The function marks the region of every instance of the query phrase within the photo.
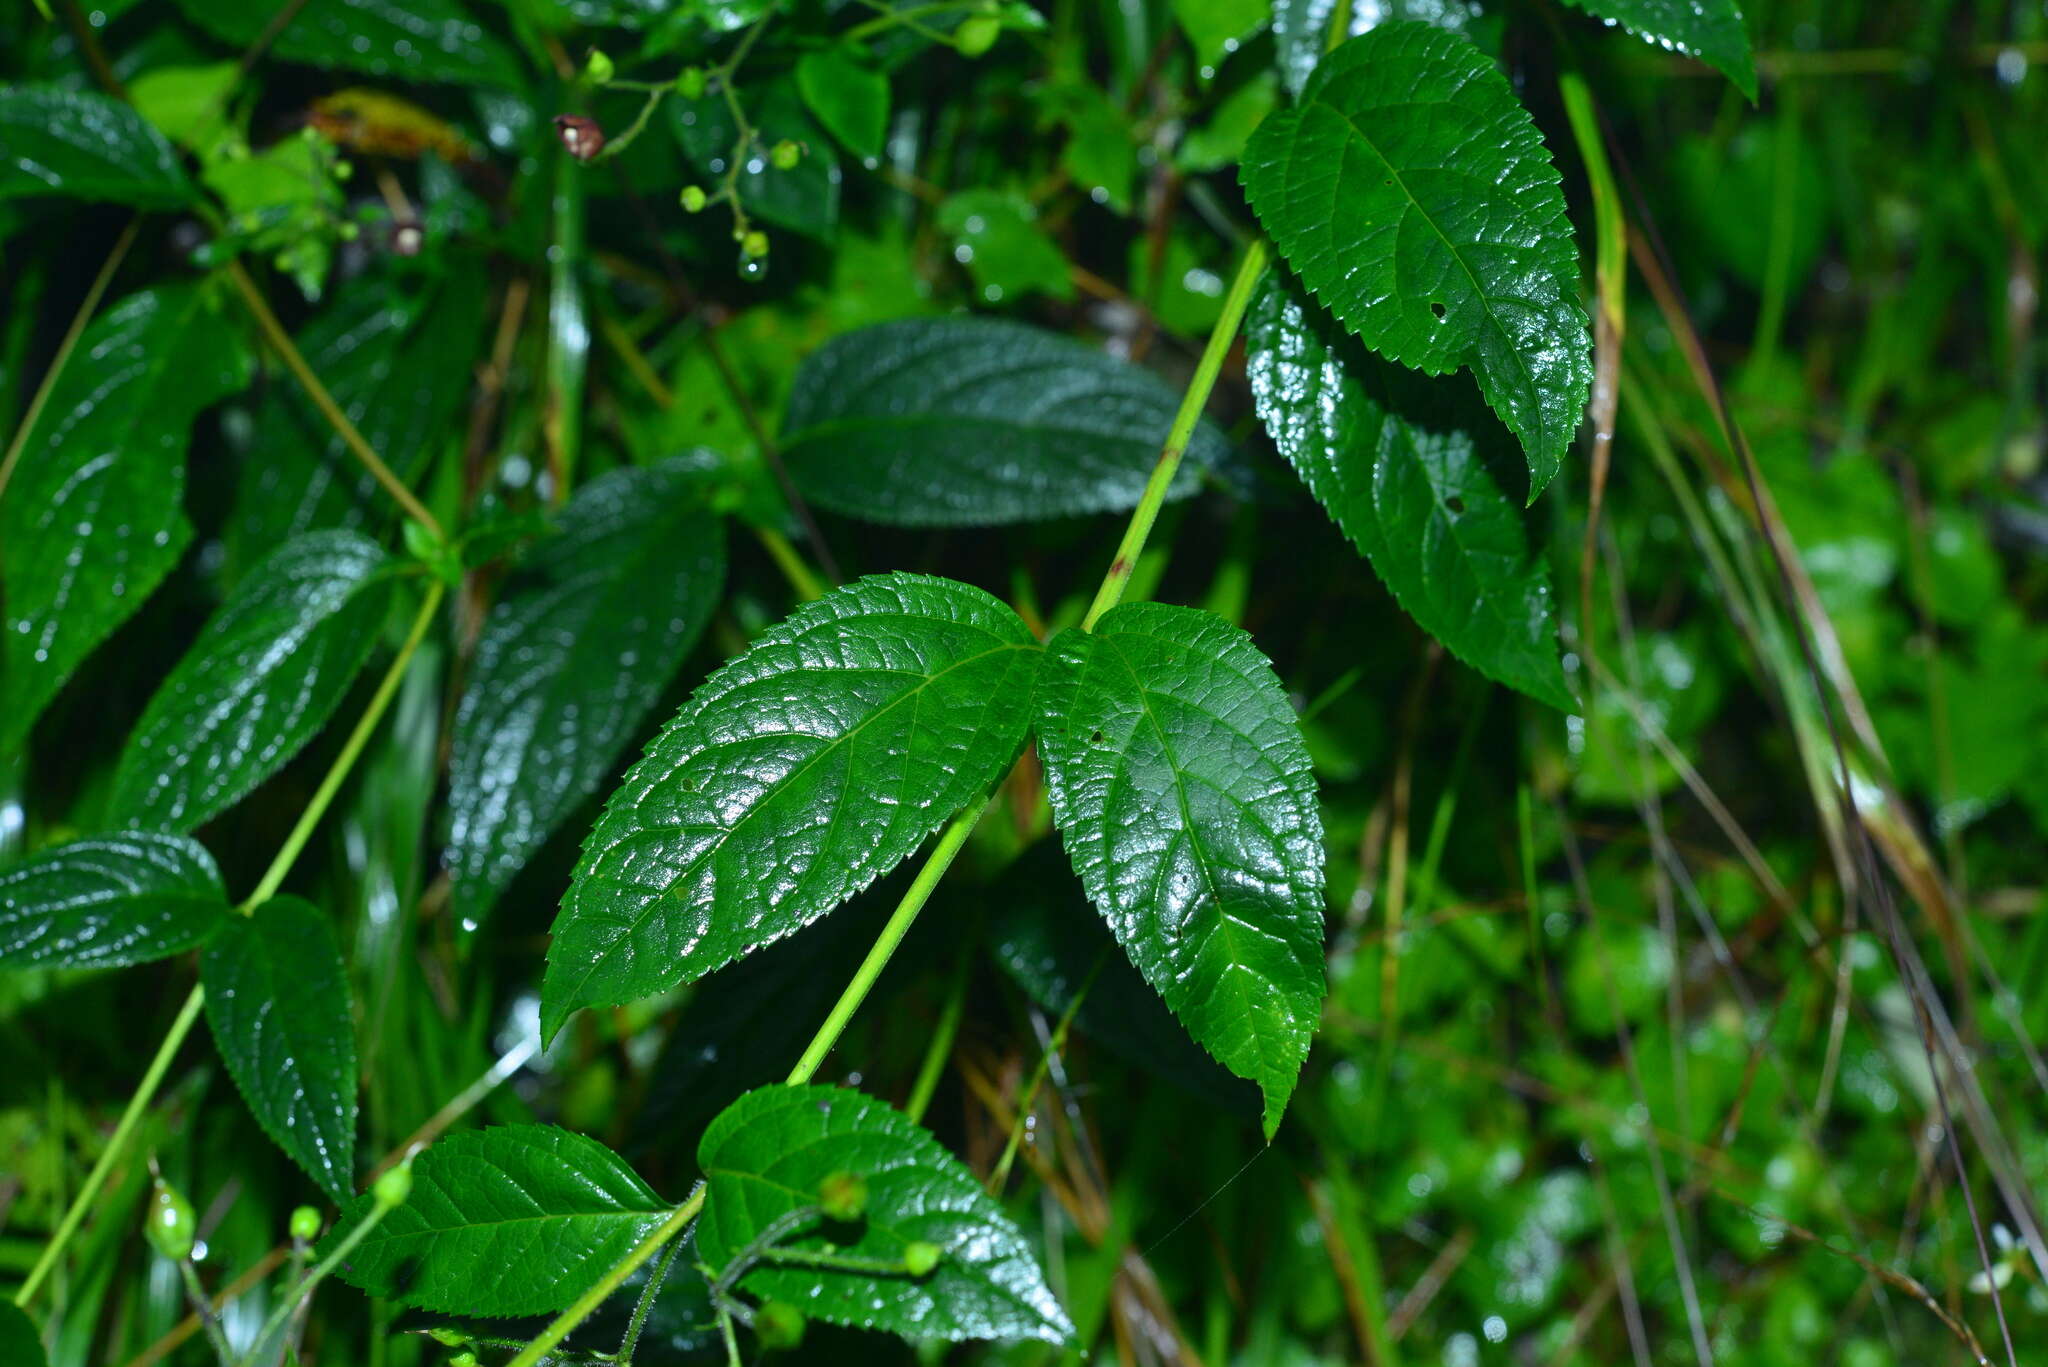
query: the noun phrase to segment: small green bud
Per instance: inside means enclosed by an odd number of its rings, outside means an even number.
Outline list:
[[[322,1223],[319,1212],[311,1206],[299,1206],[291,1214],[289,1220],[289,1232],[292,1239],[301,1242],[310,1242],[319,1236]]]
[[[708,81],[707,75],[701,67],[691,66],[683,69],[675,79],[674,86],[677,93],[687,100],[696,100],[702,98],[706,92]]]
[[[446,1327],[435,1327],[427,1331],[429,1336],[444,1346],[460,1348],[469,1344],[469,1336],[461,1331]]]
[[[181,1260],[189,1257],[194,1247],[196,1219],[193,1209],[183,1194],[159,1178],[156,1182],[146,1214],[146,1236],[152,1247],[168,1259]]]
[[[924,1277],[935,1269],[943,1257],[943,1250],[936,1244],[926,1241],[915,1241],[905,1246],[903,1253],[903,1260],[906,1271],[913,1277]]]
[[[999,19],[988,15],[975,15],[962,22],[953,34],[953,44],[962,55],[971,59],[978,58],[988,52],[999,38],[1002,26]]]
[[[603,50],[593,48],[588,55],[583,73],[583,79],[588,85],[601,86],[609,84],[616,74],[614,62]]]
[[[758,229],[747,231],[742,238],[741,247],[743,255],[749,258],[757,259],[766,256],[770,249],[770,242],[766,233]]]
[[[376,1179],[372,1188],[373,1197],[378,1205],[387,1209],[394,1208],[405,1203],[412,1189],[412,1175],[410,1169],[410,1159],[385,1172]]]
[[[687,212],[693,214],[701,212],[708,204],[708,195],[702,187],[697,185],[689,185],[682,189],[679,199],[682,208]]]
[[[837,1171],[827,1175],[818,1185],[818,1204],[825,1216],[834,1221],[849,1222],[859,1220],[864,1214],[868,1198],[867,1184],[861,1176],[847,1171]]]
[[[802,150],[794,141],[783,139],[774,145],[770,153],[770,160],[774,167],[784,171],[793,170],[801,160]]]
[[[805,1315],[795,1306],[783,1301],[768,1301],[756,1309],[753,1328],[763,1347],[773,1351],[792,1351],[802,1343],[806,1327]]]
[[[449,1361],[449,1367],[480,1367],[480,1361],[474,1352],[465,1350],[452,1357]]]

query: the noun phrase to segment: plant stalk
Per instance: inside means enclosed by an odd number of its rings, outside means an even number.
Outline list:
[[[687,1200],[673,1210],[665,1220],[645,1237],[588,1290],[566,1309],[508,1363],[506,1367],[535,1367],[579,1325],[619,1288],[634,1271],[686,1228],[702,1209],[705,1189],[700,1185]]]
[[[1099,619],[1120,600],[1127,587],[1235,337],[1255,286],[1265,271],[1268,253],[1263,239],[1254,239],[1246,250],[1154,468],[1103,581],[1080,627],[1091,631]]]

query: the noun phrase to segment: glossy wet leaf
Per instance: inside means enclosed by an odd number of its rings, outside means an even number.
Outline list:
[[[192,533],[184,513],[185,457],[191,426],[200,411],[247,383],[250,362],[241,337],[196,285],[175,285],[138,292],[107,310],[88,327],[48,400],[0,502],[0,582],[5,589],[4,644],[0,644],[0,757],[19,747],[37,716],[88,653],[139,609],[180,557]]]
[[[1757,97],[1757,81],[1744,16],[1736,0],[1568,0],[1572,5],[1599,18],[1619,24],[1658,47],[1698,57],[1724,72],[1753,103]]]
[[[479,1316],[535,1315],[558,1310],[569,1303],[666,1217],[669,1207],[616,1154],[594,1139],[547,1125],[510,1125],[454,1134],[430,1146],[414,1160],[412,1191],[405,1204],[391,1211],[351,1254],[339,1273],[348,1283],[401,1305]],[[373,1197],[359,1197],[339,1218],[328,1246],[368,1214]]]
[[[1297,97],[1324,53],[1340,0],[1275,0],[1272,17],[1276,65],[1288,93]],[[1350,10],[1345,25],[1346,35],[1354,37],[1384,22],[1424,21],[1451,32],[1468,34],[1491,51],[1497,47],[1498,18],[1487,20],[1478,0],[1341,0]]]
[[[293,341],[365,439],[401,478],[411,481],[449,427],[449,420],[469,391],[469,361],[484,332],[482,273],[464,267],[440,279],[423,279],[394,271],[374,271],[347,283],[298,332]],[[340,526],[382,527],[397,515],[389,495],[377,487],[290,375],[280,365],[272,371],[254,421],[260,438],[245,457],[225,537],[228,578],[237,579],[281,543],[312,529]]]
[[[954,813],[1002,776],[1024,743],[1040,649],[1017,614],[982,590],[931,576],[893,574],[865,578],[800,608],[708,678],[632,768],[593,829],[554,927],[542,997],[543,1032],[549,1037],[581,1006],[629,1001],[705,974],[818,918],[903,860]]]
[[[682,462],[614,471],[582,487],[560,516],[555,533],[537,542],[504,586],[481,634],[455,723],[449,777],[450,836],[445,859],[459,916],[479,922],[518,870],[564,818],[595,791],[691,649],[721,597],[725,565],[722,521],[705,507],[701,479]]]
[[[1522,443],[1529,465],[1531,502],[1556,472],[1579,424],[1591,384],[1590,337],[1578,293],[1578,260],[1556,170],[1531,118],[1492,62],[1469,41],[1423,23],[1381,24],[1326,56],[1310,75],[1298,106],[1269,115],[1249,142],[1240,174],[1253,208],[1282,255],[1321,303],[1375,352],[1429,374],[1472,368],[1488,401]]]
[[[1508,444],[1494,417],[1479,406],[1463,380],[1418,377],[1370,354],[1312,302],[1294,281],[1276,273],[1255,300],[1246,320],[1248,374],[1258,412],[1276,446],[1418,624],[1483,673],[1565,711],[1577,710],[1559,661],[1552,589],[1543,562],[1531,553],[1520,512],[1502,492],[1484,456]]]
[[[1264,1095],[1264,1131],[1272,1137],[1306,1056],[1323,995],[1323,848],[1314,781],[1297,719],[1269,664],[1247,635],[1212,614],[1184,607],[1140,603],[1121,606],[1104,615],[1091,634],[1069,629],[1050,642],[1041,690],[1037,735],[1055,820],[1077,874],[1131,960],[1196,1040],[1231,1071],[1258,1084]]]
[[[795,82],[807,106],[825,128],[852,152],[867,160],[881,157],[890,106],[890,87],[887,75],[859,61],[839,47],[804,54],[795,67]]]
[[[783,451],[792,476],[806,497],[837,512],[899,525],[983,525],[1129,509],[1136,504],[1178,407],[1179,394],[1153,374],[1095,348],[1025,325],[996,319],[959,317],[882,323],[838,337],[804,360],[784,420]],[[1204,421],[1172,490],[1177,497],[1194,492],[1201,467],[1223,461],[1229,449],[1220,431]]]
[[[791,1301],[816,1319],[924,1339],[1026,1338],[1065,1344],[1074,1331],[1021,1232],[985,1192],[972,1172],[923,1129],[882,1101],[845,1089],[821,1086],[771,1086],[746,1094],[712,1122],[699,1147],[699,1165],[708,1183],[704,1210],[695,1230],[697,1256],[715,1272],[723,1272],[769,1223],[816,1200],[818,1183],[837,1171],[863,1177],[869,1190],[865,1216],[855,1227],[826,1229],[814,1224],[780,1244],[794,1250],[817,1249],[895,1263],[911,1241],[928,1241],[944,1250],[937,1267],[925,1277],[759,1264],[737,1282],[751,1296]]]
[[[332,923],[326,913],[297,897],[283,896],[259,905],[249,917],[237,917],[207,944],[200,963],[206,1013],[218,1050],[250,1109],[266,1133],[333,1198],[343,1201],[353,1188],[357,1084],[356,1047],[347,976]]]
[[[273,60],[354,71],[411,81],[477,84],[519,89],[523,84],[519,65],[511,49],[481,26],[457,0],[307,0],[271,40],[267,55]],[[195,25],[237,49],[246,49],[265,33],[280,10],[268,0],[179,0],[179,7]]]
[[[9,1301],[0,1302],[0,1360],[17,1367],[45,1367],[47,1360],[37,1328],[26,1311]]]
[[[0,92],[0,199],[47,195],[94,201],[111,201],[148,209],[177,208],[193,201],[194,189],[166,138],[130,106],[100,93],[37,85],[15,85]]]
[[[190,831],[240,800],[281,766],[326,723],[373,649],[393,595],[392,562],[380,546],[355,532],[313,532],[289,542],[260,564],[235,590],[162,684],[133,730],[115,775],[108,813],[113,820],[151,828]]]
[[[222,928],[231,911],[212,855],[195,841],[171,834],[126,832],[114,835],[77,840],[48,849],[0,873],[0,967],[117,967],[160,959],[194,947]]]

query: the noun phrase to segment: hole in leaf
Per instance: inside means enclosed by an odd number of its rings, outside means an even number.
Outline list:
[[[1461,515],[1465,510],[1465,503],[1460,496],[1453,495],[1445,500],[1445,506],[1448,512],[1454,516]]]
[[[1099,728],[1093,732],[1091,739],[1091,744],[1100,745],[1106,741],[1103,733]]]
[[[1440,301],[1431,301],[1430,306],[1430,310],[1437,319],[1441,320],[1447,315],[1447,309],[1444,303]]]

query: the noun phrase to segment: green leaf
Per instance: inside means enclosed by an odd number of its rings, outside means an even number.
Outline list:
[[[480,272],[463,268],[440,280],[425,281],[395,271],[370,273],[347,284],[298,332],[293,341],[364,438],[403,480],[412,481],[468,390],[470,362],[482,337],[484,284]],[[339,526],[383,526],[395,513],[390,499],[361,467],[295,381],[281,369],[272,379],[253,423],[261,439],[245,456],[226,533],[227,577],[232,583],[278,546],[311,529]]]
[[[957,317],[895,321],[844,334],[809,356],[800,367],[783,426],[783,453],[792,478],[806,497],[838,512],[896,525],[982,525],[1124,510],[1136,505],[1178,407],[1179,395],[1151,373],[1102,351],[1026,325],[996,319]],[[1206,421],[1199,426],[1171,493],[1182,497],[1196,490],[1200,467],[1219,464],[1230,454],[1226,438]]]
[[[188,832],[237,802],[278,769],[326,723],[368,657],[388,609],[393,583],[383,548],[354,532],[311,532],[281,547],[241,583],[159,688],[129,739],[114,778],[109,810],[113,821]]]
[[[722,522],[706,509],[690,466],[681,462],[615,471],[585,485],[562,513],[556,533],[536,544],[507,585],[485,624],[455,723],[449,777],[450,838],[445,859],[459,917],[479,923],[518,870],[568,814],[595,791],[687,655],[719,601],[725,570]]]
[[[1736,0],[1567,0],[1581,10],[1625,28],[1657,46],[1697,57],[1725,73],[1754,104],[1758,96],[1757,80],[1744,17]]]
[[[907,857],[948,818],[1002,776],[1025,742],[1040,649],[1017,614],[980,589],[933,577],[894,573],[860,580],[801,608],[712,675],[629,772],[590,835],[554,928],[542,996],[542,1027],[549,1038],[581,1006],[630,1001],[701,976],[818,918]]]
[[[1069,629],[1050,643],[1040,691],[1038,739],[1055,819],[1077,873],[1128,956],[1198,1042],[1231,1071],[1258,1084],[1265,1097],[1264,1129],[1271,1139],[1308,1051],[1324,990],[1322,937],[1324,856],[1311,767],[1298,722],[1270,665],[1245,634],[1214,615],[1181,606],[1125,604],[1104,615],[1092,633]]]
[[[93,201],[112,201],[152,209],[176,208],[192,202],[195,193],[166,138],[129,106],[102,94],[38,85],[17,85],[0,92],[0,200],[29,196],[54,195]]]
[[[225,891],[213,859],[201,845],[180,835],[134,832],[73,841],[45,851],[0,874],[0,966],[96,968],[124,966],[163,958],[195,947],[219,930],[230,914]]]
[[[1551,585],[1541,558],[1532,557],[1519,513],[1487,468],[1482,445],[1513,448],[1495,420],[1474,401],[1459,408],[1465,383],[1422,378],[1374,357],[1338,327],[1295,283],[1276,273],[1257,297],[1246,319],[1247,369],[1257,409],[1277,447],[1416,622],[1480,672],[1567,712],[1578,711],[1560,666]]]
[[[1578,259],[1556,171],[1533,122],[1495,66],[1471,42],[1425,24],[1402,23],[1379,26],[1326,56],[1309,79],[1298,106],[1270,115],[1249,141],[1241,176],[1256,214],[1284,257],[1323,304],[1371,349],[1433,375],[1466,365],[1527,454],[1531,502],[1556,472],[1579,424],[1591,384],[1590,338],[1578,291]]]
[[[1269,0],[1173,0],[1172,9],[1190,43],[1204,79],[1214,77],[1216,68],[1248,38],[1267,26],[1273,7]]]
[[[839,219],[842,173],[837,154],[823,131],[810,117],[792,79],[779,79],[747,92],[747,110],[758,139],[737,182],[737,191],[748,213],[767,223],[827,242],[835,236]],[[665,100],[671,126],[695,172],[676,183],[693,179],[717,185],[738,143],[738,130],[723,96],[715,92],[697,101],[674,97]],[[785,139],[807,149],[794,169],[777,169],[763,150]]]
[[[353,1187],[357,1084],[356,1049],[347,976],[332,924],[321,911],[299,898],[286,896],[266,901],[247,917],[236,917],[206,946],[200,962],[206,1012],[218,1050],[250,1109],[267,1134],[334,1199],[345,1200]]]
[[[814,1223],[777,1246],[895,1263],[912,1241],[931,1242],[944,1251],[935,1269],[925,1277],[760,1263],[737,1282],[751,1296],[795,1302],[810,1316],[833,1323],[951,1341],[975,1338],[1035,1339],[1062,1345],[1073,1340],[1073,1326],[1045,1282],[1024,1236],[981,1187],[972,1172],[919,1126],[878,1099],[827,1086],[773,1086],[747,1093],[712,1122],[699,1146],[699,1165],[707,1181],[705,1207],[695,1229],[697,1255],[713,1272],[722,1272],[774,1221],[815,1201],[820,1180],[838,1171],[864,1178],[868,1191],[865,1215],[856,1228],[824,1230]]]
[[[1038,291],[1060,300],[1072,297],[1073,289],[1065,256],[1036,221],[1036,210],[1023,195],[981,188],[952,195],[938,207],[936,225],[953,239],[953,257],[967,266],[980,297],[987,303],[998,303]]]
[[[1324,53],[1340,0],[1274,0],[1272,22],[1275,44],[1276,65],[1289,95],[1298,97]],[[1422,21],[1446,30],[1474,37],[1490,50],[1497,49],[1499,18],[1487,19],[1477,0],[1341,0],[1349,9],[1346,27],[1347,36],[1356,36],[1384,22]],[[1481,38],[1483,30],[1492,41]]]
[[[178,560],[192,534],[183,510],[184,462],[191,424],[201,410],[248,383],[249,361],[241,339],[195,286],[171,286],[130,296],[89,325],[41,414],[0,503],[0,576],[5,585],[4,641],[0,653],[0,757],[16,750],[45,706],[88,653],[140,607]]]
[[[563,1129],[538,1125],[511,1125],[455,1134],[429,1147],[414,1160],[411,1197],[384,1217],[341,1266],[343,1280],[402,1306],[489,1317],[545,1314],[567,1306],[666,1217],[670,1209],[617,1155],[596,1141]],[[365,1194],[339,1217],[327,1248],[369,1214],[374,1198]]]
[[[225,61],[199,65],[155,67],[128,82],[128,99],[137,111],[174,143],[197,154],[202,161],[225,150],[238,136],[231,118],[229,96],[242,75],[239,62]]]
[[[0,1359],[14,1367],[46,1367],[47,1361],[38,1329],[25,1311],[9,1300],[0,1303]]]
[[[516,89],[522,86],[520,67],[511,49],[483,28],[456,0],[307,0],[270,42],[270,58],[411,81],[477,84]],[[178,0],[179,7],[195,25],[240,50],[264,36],[279,10],[272,0]]]
[[[797,87],[807,105],[823,126],[853,153],[869,162],[883,154],[890,103],[890,86],[887,76],[850,56],[838,47],[805,54],[794,69]]]

